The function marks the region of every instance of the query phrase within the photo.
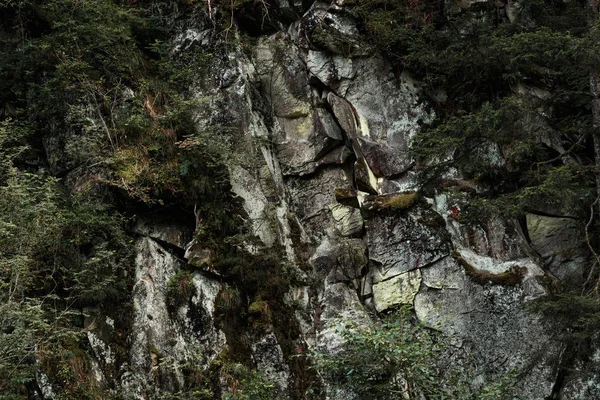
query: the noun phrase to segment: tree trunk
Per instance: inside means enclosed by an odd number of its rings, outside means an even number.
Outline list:
[[[597,194],[600,197],[600,67],[594,66],[590,72],[590,92],[592,96],[592,102],[591,106],[592,114],[592,137],[594,150],[595,166],[595,171]],[[598,0],[588,0],[588,7],[590,18],[589,24],[591,28],[596,23],[598,16]],[[599,217],[600,215],[600,206],[599,208]]]
[[[592,97],[592,129],[595,164],[595,171],[597,191],[597,195],[600,196],[600,72],[592,71],[590,75],[590,90]],[[599,208],[599,214],[600,212],[600,206]]]

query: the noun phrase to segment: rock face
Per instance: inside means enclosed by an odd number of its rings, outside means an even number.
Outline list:
[[[206,367],[211,363],[223,348],[225,341],[224,334],[215,327],[213,315],[215,311],[214,301],[222,285],[200,274],[193,274],[193,284],[194,294],[191,299],[174,310],[169,306],[168,287],[182,266],[182,261],[150,237],[142,237],[136,244],[137,255],[136,262],[136,280],[133,290],[134,315],[130,343],[130,362],[131,372],[123,375],[123,384],[132,398],[142,398],[154,392],[158,396],[161,389],[175,392],[183,388],[184,382],[181,364],[185,361],[197,363]],[[166,227],[170,232],[177,229]]]
[[[477,228],[459,222],[460,201],[441,190],[417,199],[409,146],[421,125],[434,117],[421,96],[419,85],[408,73],[395,74],[387,62],[361,48],[357,26],[334,3],[281,1],[291,23],[275,35],[262,37],[245,52],[233,41],[193,94],[200,99],[209,98],[197,115],[198,125],[208,128],[224,120],[235,129],[233,145],[244,161],[229,165],[232,190],[243,205],[251,238],[246,245],[251,253],[281,247],[291,284],[282,297],[290,312],[250,332],[239,332],[239,338],[249,350],[254,367],[275,385],[278,399],[302,399],[303,374],[294,358],[310,347],[334,351],[344,345],[335,329],[339,316],[370,324],[370,313],[380,313],[411,304],[420,323],[450,335],[456,361],[469,364],[475,386],[502,377],[514,369],[522,372],[513,392],[520,400],[545,398],[551,394],[558,375],[551,365],[561,352],[541,318],[524,310],[528,302],[547,293],[542,281],[548,270],[559,279],[577,271],[581,255],[568,218],[552,218],[532,214],[527,217],[528,236],[515,227],[514,222],[493,218]],[[120,386],[133,398],[160,398],[161,391],[176,392],[184,387],[182,364],[192,361],[199,370],[206,370],[223,352],[234,347],[233,338],[217,324],[217,299],[229,283],[212,267],[214,254],[202,242],[193,241],[182,226],[153,224],[150,219],[138,226],[133,294],[133,323],[128,337],[129,361]],[[182,269],[192,269],[193,295],[173,310],[168,303],[169,284]],[[203,44],[207,36],[192,29],[182,35],[175,51]],[[103,364],[110,364],[110,349],[91,344]],[[345,45],[313,39],[317,30],[327,32]],[[588,391],[596,390],[591,378],[578,384]],[[577,389],[572,387],[568,399],[579,399]],[[336,398],[353,398],[348,392]],[[464,8],[478,1],[465,1]],[[226,391],[226,378],[220,377]]]

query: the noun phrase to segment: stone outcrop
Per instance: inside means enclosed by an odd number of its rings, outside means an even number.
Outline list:
[[[303,377],[292,360],[308,347],[335,352],[344,346],[336,325],[341,317],[369,324],[373,315],[411,304],[420,323],[451,336],[455,362],[469,364],[474,386],[503,376],[514,370],[523,371],[513,391],[521,399],[543,399],[552,392],[557,376],[551,365],[561,352],[542,318],[525,310],[527,302],[548,294],[542,280],[550,273],[560,279],[579,271],[583,257],[571,218],[527,215],[527,235],[512,222],[493,217],[478,227],[460,222],[461,205],[477,187],[460,176],[450,177],[469,189],[464,191],[440,187],[435,193],[418,193],[410,152],[411,142],[421,125],[434,119],[415,79],[406,72],[396,73],[385,60],[368,52],[351,17],[341,12],[343,1],[332,4],[316,1],[301,17],[302,2],[279,2],[289,24],[272,36],[262,35],[250,51],[242,52],[236,41],[230,42],[193,94],[198,99],[209,98],[197,115],[198,125],[206,129],[225,121],[232,127],[232,161],[228,167],[232,190],[243,206],[250,239],[245,243],[249,253],[256,254],[280,247],[291,283],[283,298],[290,311],[284,321],[272,321],[253,332],[241,332],[255,368],[275,385],[279,399],[298,399]],[[180,364],[187,359],[206,369],[232,342],[216,323],[216,299],[230,282],[213,267],[215,254],[203,243],[191,239],[189,229],[177,224],[158,224],[149,219],[135,226],[137,255],[133,291],[133,320],[128,339],[129,372],[122,374],[122,387],[134,398],[151,398],[150,389],[176,391],[184,385]],[[193,271],[193,297],[169,312],[168,283],[182,269]],[[189,28],[174,45],[175,53],[207,44],[204,31]],[[111,363],[110,348],[91,335],[91,345],[103,368]],[[593,391],[593,375],[577,384],[585,389],[570,388],[566,398],[579,400],[581,390]],[[450,7],[475,7],[479,1],[461,1]],[[279,324],[298,331],[287,338]],[[353,398],[349,392],[332,398]]]

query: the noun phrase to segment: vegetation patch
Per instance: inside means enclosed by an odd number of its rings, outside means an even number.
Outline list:
[[[516,286],[522,283],[523,280],[528,270],[524,267],[513,266],[507,271],[502,273],[496,274],[481,270],[475,268],[463,258],[462,258],[458,252],[453,252],[452,255],[455,260],[463,267],[467,276],[476,283],[481,285],[492,284],[510,286]]]
[[[444,338],[432,331],[426,329],[414,321],[410,307],[403,307],[398,310],[383,317],[382,321],[376,321],[370,326],[348,319],[341,320],[337,332],[343,339],[343,345],[334,351],[330,349],[312,349],[311,356],[316,362],[311,368],[317,369],[330,385],[330,391],[327,395],[350,391],[360,398],[379,399],[389,399],[392,393],[399,398],[462,399],[495,399],[500,400],[506,397],[514,382],[514,374],[507,374],[504,378],[479,388],[473,388],[467,378],[468,366],[456,364],[452,366],[440,367],[440,358],[445,350]]]
[[[179,307],[188,303],[196,292],[195,286],[193,282],[193,275],[191,272],[184,270],[179,270],[174,276],[170,278],[167,284],[167,291],[166,295],[167,305],[170,311],[174,312]]]
[[[417,198],[417,192],[413,192],[411,193],[406,193],[395,195],[386,200],[382,205],[382,208],[389,208],[403,210],[401,209],[406,209],[412,206],[415,202]]]
[[[241,364],[232,363],[230,364],[224,364],[221,369],[221,375],[227,382],[230,392],[223,394],[223,399],[232,400],[273,400],[275,397],[275,386],[266,379],[264,375]]]
[[[409,208],[417,201],[418,197],[417,192],[407,192],[403,193],[396,193],[383,195],[367,196],[363,205],[365,209],[370,211],[375,210],[382,210],[386,209],[395,210],[404,210]]]

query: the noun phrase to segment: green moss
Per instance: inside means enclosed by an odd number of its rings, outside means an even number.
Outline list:
[[[382,204],[382,208],[404,209],[408,208],[414,204],[417,198],[417,192],[413,192],[411,193],[406,193],[400,194],[393,196],[386,201]]]
[[[251,303],[248,308],[249,320],[252,324],[253,328],[262,331],[266,330],[270,330],[272,323],[272,317],[271,308],[267,302],[259,298]]]
[[[149,343],[148,346],[148,353],[155,356],[160,359],[161,358],[163,357],[162,353],[151,343]]]
[[[375,195],[367,196],[364,203],[364,208],[370,211],[385,210],[385,209],[394,210],[404,210],[409,208],[414,205],[418,198],[417,192],[405,192],[401,193],[397,193],[381,195]]]
[[[267,316],[267,318],[270,314],[269,307],[267,302],[259,298],[249,305],[248,309],[248,313],[263,316]]]

